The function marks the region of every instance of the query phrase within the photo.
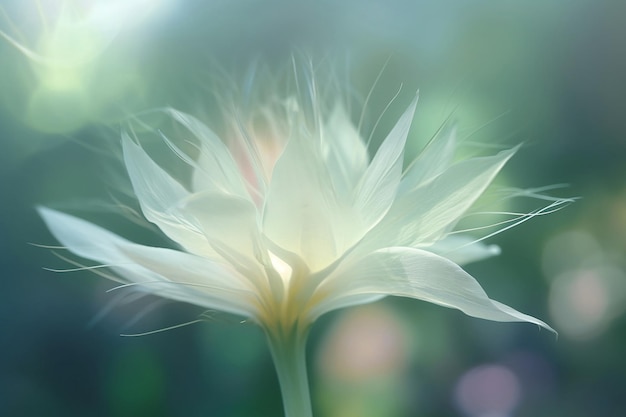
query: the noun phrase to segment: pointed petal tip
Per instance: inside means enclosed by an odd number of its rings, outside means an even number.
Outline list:
[[[410,113],[412,116],[410,117],[413,117],[416,110],[416,107],[419,100],[419,90],[417,90],[410,104],[407,109],[406,113]]]
[[[124,155],[127,155],[128,153],[133,151],[140,147],[132,138],[126,130],[121,131],[121,139],[123,150]]]
[[[523,145],[523,143],[521,143],[507,150],[503,151],[503,153],[506,153],[511,154],[506,158],[508,159],[510,158],[520,150]]]
[[[543,328],[553,333],[558,337],[558,332],[546,323],[543,321],[534,317],[520,312],[507,305],[497,301],[490,299],[491,303],[499,310],[511,318],[508,320],[494,320],[497,321],[510,321],[525,322],[537,325],[540,329]]]
[[[70,216],[66,214],[61,212],[47,207],[42,205],[35,205],[35,209],[39,215],[47,225],[50,225],[50,222],[54,221],[56,218],[60,218]]]
[[[44,223],[49,228],[50,228],[49,223],[56,212],[53,210],[41,205],[37,205],[34,207],[37,213]]]
[[[494,256],[499,256],[502,252],[500,246],[493,244],[494,245],[489,245],[487,248],[490,254]]]
[[[558,332],[553,328],[549,325],[543,321],[538,319],[534,319],[536,320],[531,322],[531,323],[536,324],[538,327],[540,331],[542,328],[547,330],[554,334],[557,339],[558,339]]]
[[[370,294],[381,294],[419,299],[446,307],[457,309],[472,317],[499,322],[525,322],[535,324],[557,334],[554,329],[541,320],[521,312],[507,305],[489,298],[479,283],[459,266],[446,258],[424,250],[404,247],[392,247],[376,251],[349,266],[349,270],[340,271],[342,276],[359,277],[344,281],[345,287],[340,290],[351,296]]]
[[[538,330],[541,331],[542,328],[554,334],[555,337],[558,341],[559,334],[556,330],[546,323],[542,321],[537,319],[537,322],[532,324],[536,324],[538,326]]]

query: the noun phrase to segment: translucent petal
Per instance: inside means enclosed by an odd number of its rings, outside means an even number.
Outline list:
[[[350,245],[354,243],[355,229],[359,227],[349,208],[340,204],[334,191],[333,185],[315,140],[303,134],[290,140],[275,166],[263,216],[263,232],[275,243],[285,249],[299,255],[313,271],[321,269],[333,261]]]
[[[252,259],[256,259],[258,255],[260,236],[260,227],[255,206],[249,200],[236,196],[207,192],[193,194],[181,204],[181,211],[189,218],[197,219],[194,223],[203,233],[207,238],[208,243],[219,242],[224,246],[234,249],[248,256]]]
[[[188,114],[170,108],[165,110],[171,117],[182,125],[200,141],[200,152],[192,178],[192,191],[220,191],[246,197],[247,191],[239,170],[226,146],[215,133],[199,120]]]
[[[138,198],[142,204],[146,205],[150,215],[153,211],[164,212],[173,207],[181,200],[189,194],[187,190],[154,162],[139,145],[135,144],[127,134],[122,134],[123,142],[124,158],[130,178]]]
[[[456,147],[456,126],[449,124],[445,124],[437,133],[431,142],[430,141],[413,162],[409,166],[405,172],[400,185],[400,192],[407,192],[433,179],[447,169],[452,162]]]
[[[197,227],[202,231],[208,242],[221,257],[233,265],[238,271],[252,282],[260,290],[268,285],[265,277],[265,269],[271,267],[272,263],[267,250],[262,242],[257,210],[253,203],[244,198],[214,193],[197,193],[185,201],[181,210],[189,218],[195,218]]]
[[[368,235],[363,247],[411,246],[431,244],[437,241],[454,226],[459,219],[484,191],[506,162],[514,153],[516,149],[501,152],[495,156],[475,158],[458,162],[430,182],[410,192],[398,196],[385,218]]]
[[[339,268],[321,285],[320,290],[332,295],[328,297],[311,312],[317,316],[343,305],[345,299],[349,299],[359,295],[374,294],[400,296],[419,299],[443,306],[458,309],[471,316],[484,319],[503,322],[522,321],[533,323],[553,331],[547,324],[535,318],[519,312],[505,305],[490,299],[476,280],[457,265],[449,260],[430,252],[411,248],[389,248],[372,253],[364,258],[358,258]]]
[[[202,233],[185,219],[183,215],[177,210],[181,201],[189,196],[189,192],[151,159],[142,148],[133,142],[127,134],[123,132],[122,139],[125,163],[136,195],[140,203],[143,213],[147,219],[155,224],[170,238],[190,252],[201,255],[210,255],[212,252]]]
[[[366,169],[369,161],[367,148],[355,127],[352,123],[343,105],[337,104],[321,136],[322,153],[331,176],[332,181],[338,196],[344,196],[349,199]]]
[[[463,265],[474,262],[486,259],[490,257],[499,255],[501,251],[498,245],[487,245],[481,242],[476,242],[474,237],[459,234],[457,235],[448,235],[443,239],[438,241],[433,245],[426,247],[428,251],[441,255],[459,265]]]
[[[395,198],[402,174],[404,149],[407,137],[414,115],[417,103],[417,96],[399,120],[379,148],[374,158],[361,179],[355,198],[355,206],[366,225],[373,226],[387,213]]]
[[[247,316],[255,314],[253,293],[249,289],[245,280],[229,270],[227,266],[196,256],[173,250],[139,245],[124,239],[104,229],[78,218],[40,206],[38,211],[52,233],[67,249],[80,256],[109,266],[129,283],[139,284],[141,289],[164,297],[205,307]]]

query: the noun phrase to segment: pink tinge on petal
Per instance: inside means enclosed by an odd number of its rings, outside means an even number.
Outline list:
[[[256,129],[251,137],[245,139],[242,134],[238,132],[228,141],[227,145],[240,172],[246,183],[247,190],[258,208],[262,205],[265,195],[265,190],[267,185],[271,180],[273,169],[285,146],[286,141],[281,138],[277,138],[270,132],[260,131]]]

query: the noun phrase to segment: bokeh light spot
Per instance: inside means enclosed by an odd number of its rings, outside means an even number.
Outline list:
[[[455,394],[456,403],[461,411],[466,415],[472,417],[509,417],[521,399],[521,391],[519,379],[512,371],[502,365],[483,365],[474,368],[465,373],[457,383]]]
[[[576,339],[589,339],[602,334],[614,317],[623,312],[626,299],[626,276],[621,268],[588,232],[572,230],[561,234],[548,241],[543,254],[543,269],[551,284],[549,309],[557,329],[568,337]]]
[[[361,382],[365,379],[375,378],[396,373],[403,368],[408,356],[408,342],[405,337],[405,333],[397,318],[390,311],[378,306],[368,306],[354,309],[344,315],[329,333],[320,350],[319,364],[321,372],[328,377],[339,380]]]
[[[612,318],[623,309],[620,306],[624,300],[626,280],[623,272],[609,265],[567,272],[558,276],[552,285],[550,297],[550,312],[556,323],[558,329],[569,337],[577,339],[588,339],[599,335],[604,331]]]

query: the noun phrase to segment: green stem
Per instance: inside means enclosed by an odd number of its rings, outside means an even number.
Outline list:
[[[305,358],[305,348],[308,331],[300,331],[295,326],[288,330],[281,329],[273,332],[267,332],[269,346],[277,373],[282,395],[285,413],[285,417],[312,417],[312,413]]]

